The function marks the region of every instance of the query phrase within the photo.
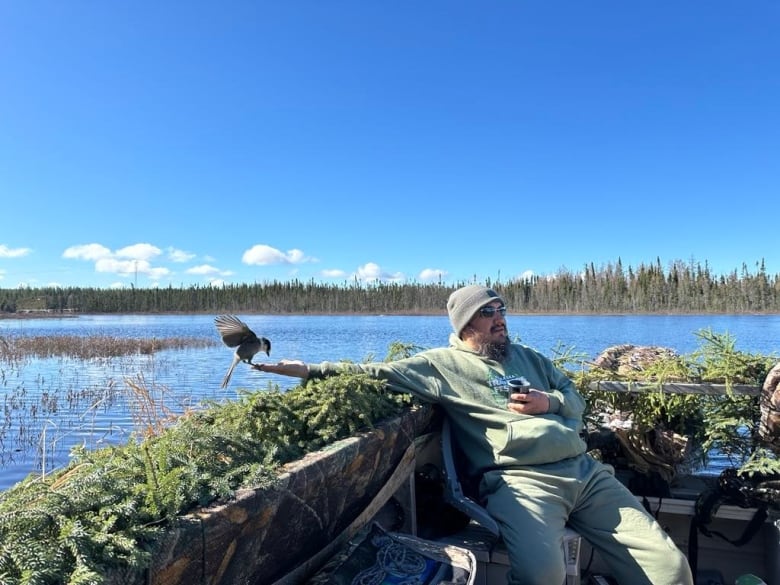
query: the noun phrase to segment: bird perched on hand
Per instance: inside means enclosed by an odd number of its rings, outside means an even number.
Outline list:
[[[251,365],[254,355],[263,350],[266,354],[270,356],[271,344],[270,340],[264,337],[258,337],[244,322],[232,315],[220,315],[215,318],[215,325],[223,341],[227,346],[236,348],[232,362],[220,387],[226,388],[235,367],[241,360]]]

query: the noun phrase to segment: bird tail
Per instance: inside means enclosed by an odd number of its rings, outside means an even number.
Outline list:
[[[229,382],[236,364],[240,361],[237,355],[232,362],[229,368],[222,381],[221,388],[226,388]]]

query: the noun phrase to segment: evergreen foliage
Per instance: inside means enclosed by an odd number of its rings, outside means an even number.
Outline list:
[[[382,382],[360,374],[345,374],[306,382],[284,393],[275,388],[243,394],[234,402],[212,404],[206,410],[186,414],[160,433],[132,440],[125,445],[93,451],[75,449],[69,466],[44,478],[31,476],[0,495],[0,583],[7,585],[99,584],[111,567],[143,568],[149,564],[155,541],[165,526],[174,523],[177,517],[197,507],[231,499],[238,488],[269,486],[275,481],[279,467],[325,445],[372,427],[375,422],[397,415],[413,403],[409,396],[386,391]]]
[[[700,340],[699,348],[690,354],[664,356],[641,371],[621,375],[595,367],[566,370],[573,364],[582,365],[582,356],[560,353],[554,360],[575,382],[586,399],[585,422],[593,429],[601,424],[601,412],[629,412],[637,433],[656,429],[670,431],[689,437],[700,447],[701,463],[705,465],[707,453],[716,448],[741,473],[780,473],[780,461],[775,454],[761,447],[757,437],[760,414],[759,396],[740,395],[728,390],[735,384],[753,385],[760,388],[768,372],[778,361],[778,356],[754,354],[737,350],[735,339],[728,334],[719,334],[707,329],[695,333]],[[662,384],[676,382],[726,384],[726,394],[683,394],[662,392]],[[594,389],[590,384],[601,380],[650,383],[658,389],[624,393]]]

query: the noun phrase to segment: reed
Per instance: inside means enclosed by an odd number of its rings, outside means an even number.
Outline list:
[[[151,356],[163,350],[209,347],[218,344],[214,340],[188,337],[154,338],[123,338],[103,335],[89,336],[58,335],[50,336],[0,336],[0,460],[0,468],[26,461],[33,461],[43,475],[52,470],[67,436],[83,435],[96,445],[116,440],[131,433],[114,425],[102,430],[94,423],[97,414],[123,403],[140,434],[157,433],[174,418],[166,387],[146,381],[145,373],[153,379],[155,372],[165,364],[156,358],[139,360],[113,360],[126,356]],[[36,359],[58,359],[55,371],[47,376],[38,374],[31,378],[24,375],[26,367]],[[81,365],[97,361],[100,370],[106,372],[103,381],[88,378]],[[187,409],[178,404],[179,412]]]
[[[160,434],[164,431],[166,427],[174,423],[179,417],[188,413],[190,409],[185,409],[184,413],[170,408],[165,402],[169,389],[163,385],[153,384],[148,383],[143,374],[139,374],[132,378],[125,378],[125,384],[129,392],[130,408],[134,423],[134,432],[140,436],[149,437]]]
[[[216,345],[214,340],[202,338],[179,337],[165,338],[128,338],[100,335],[94,336],[56,335],[54,336],[11,336],[3,338],[0,344],[0,360],[11,363],[30,357],[43,358],[61,356],[83,359],[106,358],[135,354],[149,355],[161,350],[206,347]]]

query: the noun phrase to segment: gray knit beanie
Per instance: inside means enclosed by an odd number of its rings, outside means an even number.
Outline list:
[[[498,295],[494,290],[480,285],[469,285],[453,291],[448,299],[447,306],[448,315],[454,331],[458,336],[479,309],[484,306],[496,300],[504,302],[503,298]]]

